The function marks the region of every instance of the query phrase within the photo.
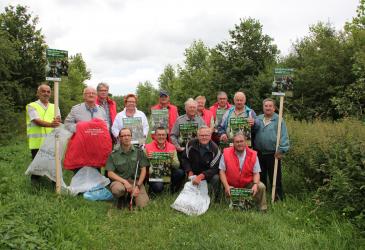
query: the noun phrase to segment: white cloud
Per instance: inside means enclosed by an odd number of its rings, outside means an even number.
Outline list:
[[[174,0],[167,1],[159,0],[150,1],[146,0],[106,0],[102,1],[92,0],[85,1],[81,0],[2,0],[0,4],[1,9],[10,4],[14,5],[18,4],[27,5],[32,13],[39,16],[39,26],[44,34],[49,47],[68,50],[70,55],[81,53],[92,74],[92,79],[87,83],[95,86],[99,81],[105,81],[109,83],[111,92],[116,95],[134,92],[138,82],[150,81],[157,86],[157,80],[166,64],[173,64],[182,63],[184,50],[195,40],[200,39],[211,47],[228,38],[228,30],[233,29],[235,24],[239,23],[240,18],[252,17],[259,20],[263,26],[264,33],[270,35],[282,53],[287,54],[293,41],[308,34],[309,26],[321,21],[333,23],[337,29],[341,29],[346,21],[351,21],[359,1],[355,0],[326,0],[318,1],[312,0],[302,1],[285,0],[281,1],[263,0],[254,1],[240,0],[212,1]]]

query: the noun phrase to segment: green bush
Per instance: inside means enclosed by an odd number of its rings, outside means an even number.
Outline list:
[[[284,176],[288,192],[295,193],[314,191],[314,200],[319,208],[335,210],[352,221],[363,230],[365,230],[365,130],[364,124],[359,121],[353,120],[345,120],[341,122],[323,122],[318,121],[311,123],[292,121],[288,121],[288,126],[292,147],[290,152],[285,159]]]

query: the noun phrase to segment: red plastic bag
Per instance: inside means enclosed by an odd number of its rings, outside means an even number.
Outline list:
[[[92,166],[98,168],[100,168],[105,165],[108,157],[112,150],[112,142],[109,131],[104,121],[96,118],[93,119],[93,120],[85,122],[78,122],[76,126],[76,131],[70,140],[67,149],[64,160],[64,168],[68,170],[73,170],[85,166]]]

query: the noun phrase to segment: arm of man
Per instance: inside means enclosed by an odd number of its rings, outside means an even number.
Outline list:
[[[253,196],[255,196],[258,190],[258,186],[260,182],[260,175],[261,169],[258,158],[256,156],[256,160],[253,171],[253,185],[251,189],[253,192]]]
[[[214,157],[211,161],[208,169],[204,171],[203,172],[205,179],[209,179],[208,180],[214,176],[214,175],[219,173],[219,167],[221,155],[221,153],[218,147],[219,146],[215,146],[215,148],[216,152]]]
[[[108,170],[108,176],[111,180],[120,182],[121,183],[124,185],[127,191],[127,192],[131,192],[133,187],[132,186],[128,181],[129,180],[124,179],[115,173],[114,171]]]
[[[274,155],[279,159],[283,158],[282,157],[282,154],[286,153],[289,149],[289,139],[285,122],[286,121],[282,120],[281,135],[280,143],[278,152]]]
[[[224,170],[219,170],[219,173],[220,179],[224,187],[226,196],[229,197],[231,196],[230,191],[231,188],[228,183],[225,172]]]
[[[71,111],[70,112],[67,116],[64,123],[65,124],[65,128],[71,132],[74,133],[76,130],[76,120],[75,107],[72,107]]]
[[[188,157],[188,152],[187,152],[189,149],[188,145],[187,145],[185,150],[183,151],[182,160],[181,164],[182,168],[187,174],[189,176],[193,175],[191,167],[191,165],[190,161]]]
[[[177,120],[174,125],[171,131],[170,137],[171,139],[171,143],[175,146],[177,151],[180,152],[183,150],[184,150],[180,145],[178,141],[179,133],[180,135],[179,128],[178,120]]]
[[[142,167],[141,170],[139,178],[137,182],[136,181],[136,185],[133,190],[133,196],[136,197],[138,196],[140,192],[140,188],[143,183],[144,180],[146,176],[146,167]]]
[[[106,125],[108,130],[109,130],[110,125],[109,124],[106,111],[105,111],[104,107],[101,106],[97,107],[101,109],[102,116],[104,121]]]

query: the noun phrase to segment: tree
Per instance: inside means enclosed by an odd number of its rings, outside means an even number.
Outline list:
[[[207,97],[208,100],[207,105],[211,101],[216,92],[213,88],[212,81],[212,68],[210,62],[210,50],[202,41],[198,40],[193,42],[191,46],[184,51],[185,59],[183,67],[178,67],[178,77],[175,86],[174,101],[179,107],[183,107],[186,100],[191,97],[193,98],[199,95],[203,95]]]
[[[81,54],[76,54],[75,56],[71,56],[69,62],[69,71],[67,77],[63,77],[60,83],[60,108],[62,116],[65,118],[70,111],[73,106],[83,101],[83,90],[86,86],[84,82],[90,78],[91,74],[89,70],[87,70],[86,64],[83,59]]]
[[[138,98],[138,109],[142,111],[147,115],[151,114],[150,108],[157,102],[158,98],[158,92],[149,81],[147,81],[143,83],[139,83],[136,90],[136,94]]]
[[[338,118],[338,114],[332,104],[328,100],[335,96],[342,95],[346,87],[354,81],[354,76],[351,70],[353,63],[351,47],[347,44],[345,35],[341,32],[337,32],[330,24],[319,23],[310,27],[310,34],[294,44],[294,52],[287,57],[283,64],[295,69],[295,75],[294,98],[290,100],[288,106],[293,112],[294,117],[301,119],[326,118],[330,117],[334,119]]]
[[[345,31],[348,38],[347,40],[349,47],[351,47],[353,51],[353,57],[354,62],[352,66],[352,71],[356,79],[354,82],[347,86],[343,94],[331,98],[331,102],[335,107],[336,111],[342,116],[355,116],[360,119],[364,114],[365,104],[365,0],[361,0],[356,12],[357,14],[351,22],[346,23],[345,27]]]
[[[170,64],[169,64],[164,68],[164,72],[160,75],[158,79],[159,85],[159,89],[169,91],[167,92],[172,93],[175,91],[175,87],[176,79],[177,79],[176,72],[172,65]]]
[[[24,109],[24,105],[29,102],[34,97],[28,93],[34,93],[39,83],[44,80],[45,59],[44,54],[46,46],[41,30],[36,28],[38,21],[38,17],[33,18],[26,7],[18,5],[17,7],[11,6],[5,7],[5,12],[0,14],[0,26],[3,32],[7,33],[14,48],[20,57],[16,64],[11,66],[11,77],[14,85],[13,89],[19,90],[17,91],[9,92],[18,109]]]
[[[254,93],[254,86],[255,78],[263,71],[272,66],[275,62],[278,52],[276,45],[273,44],[273,39],[269,36],[262,33],[262,26],[257,20],[250,18],[246,19],[241,19],[239,24],[235,25],[235,29],[229,31],[230,39],[219,44],[212,50],[212,54],[211,61],[214,72],[214,89],[226,91],[231,97],[237,90],[243,90],[246,94],[249,100],[251,98],[259,99],[258,92]]]

